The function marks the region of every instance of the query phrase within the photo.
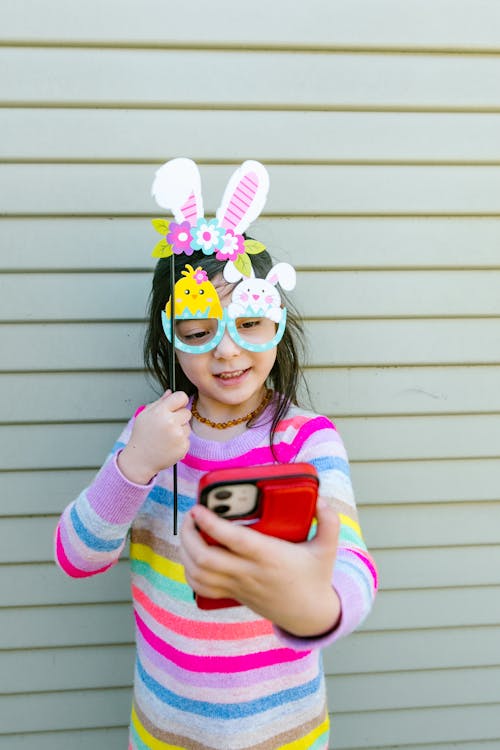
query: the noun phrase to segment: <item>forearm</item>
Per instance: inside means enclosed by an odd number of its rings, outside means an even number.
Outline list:
[[[55,554],[57,562],[64,572],[73,577],[82,577],[102,572],[117,562],[125,544],[126,536],[134,517],[150,491],[151,485],[138,485],[131,482],[120,472],[114,455],[106,463],[96,477],[93,483],[72,503],[66,509],[60,518],[55,537]]]

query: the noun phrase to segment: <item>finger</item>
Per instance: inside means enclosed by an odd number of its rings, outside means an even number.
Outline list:
[[[189,400],[189,398],[184,391],[175,391],[163,396],[159,400],[159,402],[166,406],[170,411],[175,412],[181,409],[185,408]]]
[[[333,549],[337,547],[340,528],[340,520],[338,515],[334,509],[323,498],[319,498],[316,506],[317,528],[316,534],[313,541],[323,546]]]
[[[197,526],[222,546],[239,557],[243,557],[251,559],[257,559],[265,553],[265,549],[269,539],[263,534],[258,533],[248,528],[221,518],[208,509],[201,505],[195,505],[191,511],[192,516]]]

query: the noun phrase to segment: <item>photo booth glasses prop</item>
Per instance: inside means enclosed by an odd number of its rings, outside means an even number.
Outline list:
[[[174,325],[175,335],[174,347],[178,350],[193,354],[203,354],[216,348],[222,340],[226,329],[237,346],[251,352],[265,352],[276,346],[282,338],[286,324],[286,308],[282,308],[281,313],[281,318],[278,324],[266,316],[245,316],[233,318],[229,315],[227,309],[224,309],[222,318],[199,318],[176,316]],[[162,315],[163,330],[171,344],[171,321],[163,310]]]

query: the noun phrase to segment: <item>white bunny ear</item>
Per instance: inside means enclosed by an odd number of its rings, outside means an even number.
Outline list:
[[[235,265],[232,261],[228,261],[224,266],[223,275],[224,279],[229,283],[237,283],[242,279],[247,278]],[[254,278],[255,276],[253,269],[251,267],[249,278]]]
[[[224,193],[221,204],[216,213],[216,217],[220,225],[226,229],[230,229],[236,234],[242,234],[246,229],[260,214],[265,204],[269,187],[269,174],[263,165],[257,161],[247,160],[241,166],[231,177]]]
[[[160,206],[171,211],[177,222],[188,221],[191,226],[195,225],[198,218],[203,216],[203,205],[201,193],[201,181],[198,167],[192,160],[185,158],[177,158],[167,162],[157,170],[152,188],[152,194]]]
[[[265,280],[274,285],[279,283],[282,288],[289,291],[295,288],[296,284],[296,272],[293,266],[287,263],[282,262],[275,265],[268,273]]]

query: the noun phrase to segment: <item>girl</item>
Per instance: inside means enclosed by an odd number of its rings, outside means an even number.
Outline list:
[[[158,171],[154,191],[159,204],[173,209],[175,218],[156,252],[162,254],[154,275],[145,352],[147,365],[166,391],[158,400],[135,413],[94,482],[62,514],[56,533],[56,559],[63,571],[76,578],[104,572],[117,561],[129,532],[137,651],[129,750],[216,750],[327,749],[329,726],[320,649],[354,630],[370,611],[376,588],[376,572],[360,534],[346,456],[339,434],[329,420],[297,406],[299,322],[276,288],[292,288],[296,282],[293,268],[287,264],[274,265],[264,248],[242,234],[261,209],[267,192],[267,174],[261,164],[246,161],[231,179],[216,220],[204,220],[196,167],[187,160],[174,160]],[[227,521],[195,502],[199,479],[210,469],[305,461],[314,465],[321,480],[315,534],[308,542],[293,544]],[[204,611],[198,607],[192,591],[204,597],[236,599],[241,605]],[[178,462],[179,535],[174,534],[173,467]],[[175,391],[170,390],[172,341],[175,349]],[[200,530],[216,540],[220,546],[207,545]],[[170,273],[175,267],[175,288]]]

